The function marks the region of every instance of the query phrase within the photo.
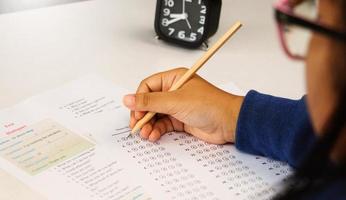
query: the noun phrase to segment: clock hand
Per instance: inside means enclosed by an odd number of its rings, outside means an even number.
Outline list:
[[[185,14],[185,8],[186,0],[181,0],[183,1],[182,5],[183,9],[182,7],[182,13]]]
[[[190,24],[188,19],[186,17],[185,19],[190,30],[192,29],[191,24]]]
[[[184,13],[182,14],[170,14],[170,17],[173,18],[180,18],[184,19],[186,15]]]
[[[172,20],[171,20],[166,23],[167,25],[167,26],[178,21],[187,19],[187,15],[186,13],[178,14],[172,13],[171,15],[170,13],[170,18],[172,18]]]
[[[167,21],[166,26],[167,24],[167,26],[176,22],[184,19],[183,17],[179,17],[175,18],[171,20]]]

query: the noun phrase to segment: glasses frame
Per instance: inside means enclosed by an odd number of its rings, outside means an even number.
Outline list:
[[[295,15],[293,11],[294,7],[289,0],[282,0],[274,5],[275,11],[275,15],[280,42],[283,49],[286,54],[290,58],[294,60],[305,60],[304,56],[293,54],[289,49],[284,34],[285,33],[284,26],[287,24],[300,26],[302,28],[308,29],[314,32],[317,32],[329,37],[340,40],[345,43],[346,39],[346,32],[340,32],[331,28],[328,26],[318,21],[313,21],[300,16]]]

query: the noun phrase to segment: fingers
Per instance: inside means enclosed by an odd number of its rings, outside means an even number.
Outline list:
[[[134,95],[130,94],[129,95],[125,95],[123,98],[123,104],[127,107],[132,111],[134,110],[135,106],[135,99]]]
[[[153,92],[168,91],[171,87],[179,78],[181,76],[185,73],[187,69],[185,68],[178,68],[176,69],[175,69],[155,74],[148,77],[142,81],[137,89],[136,94],[141,93],[148,93]],[[134,116],[136,120],[140,119],[144,116],[146,112],[136,111],[135,110]],[[124,101],[127,100],[134,101],[134,98],[124,97]],[[125,105],[134,105],[134,102],[128,102],[126,103],[124,102]],[[129,107],[129,109],[134,110],[134,107]]]
[[[137,89],[136,94],[139,93],[147,93],[155,91],[162,91],[162,87],[161,89],[163,79],[162,76],[163,76],[162,73],[157,73],[147,78],[142,81]],[[134,116],[136,120],[141,120],[139,119],[143,118],[146,112],[138,111],[134,111]]]
[[[138,120],[142,118],[147,110],[153,112],[166,114],[170,115],[174,115],[179,109],[179,92],[175,91],[172,92],[160,92],[144,93],[140,93],[136,94],[126,95],[123,100],[124,105],[133,111],[143,111],[141,112],[135,112],[134,114],[134,118]]]
[[[146,93],[147,94],[128,95],[124,98],[124,103],[127,107],[131,109],[130,116],[130,123],[129,125],[132,130],[138,121],[144,116],[146,112],[134,112],[139,109],[140,109],[162,113],[172,115],[174,115],[175,110],[173,109],[177,98],[173,95],[164,93]],[[178,124],[178,120],[173,120],[175,124],[166,116],[163,117],[159,115],[158,117],[159,119],[153,127],[153,121],[143,126],[140,133],[141,137],[145,139],[149,139],[150,141],[154,141],[158,140],[163,133],[169,131],[173,131],[173,125]],[[160,94],[156,96],[155,94]],[[143,96],[147,95],[147,97]]]
[[[134,115],[135,114],[134,116],[136,120],[141,120],[139,119],[143,118],[146,113],[146,112],[139,111],[135,111]]]
[[[168,132],[170,132],[174,131],[174,129],[171,120],[166,116],[160,119],[159,119],[155,122],[148,123],[144,125],[140,132],[140,136],[145,139],[147,139],[152,142],[159,140],[162,135]]]
[[[146,124],[142,127],[142,128],[140,132],[140,137],[144,139],[148,139],[150,135],[151,131],[152,133],[153,127],[152,123],[148,123]]]
[[[175,69],[158,73],[150,76],[143,80],[140,84],[136,92],[137,93],[159,92],[164,91],[168,91],[171,87],[187,70],[186,68],[177,68]]]
[[[174,114],[174,105],[176,105],[177,99],[172,93],[159,93],[164,91],[168,91],[171,87],[187,70],[186,68],[177,68],[169,71],[158,73],[148,77],[141,82],[136,92],[136,94],[126,95],[123,100],[124,105],[131,110],[130,117],[130,128],[133,128],[137,122],[139,120],[145,116],[146,111],[150,111],[167,114]],[[160,124],[167,123],[166,120],[158,120],[154,128],[153,123],[148,123],[142,128],[141,135],[144,138],[148,139],[155,140],[161,136],[162,128]],[[152,93],[157,91],[158,93]]]
[[[140,136],[145,139],[148,139],[151,132],[152,132],[153,128],[153,124],[154,124],[156,119],[154,118],[150,120],[151,121],[147,123],[141,128],[140,132]]]
[[[148,112],[140,112],[130,111],[130,122],[129,127],[132,129],[140,119],[144,117],[144,115]]]

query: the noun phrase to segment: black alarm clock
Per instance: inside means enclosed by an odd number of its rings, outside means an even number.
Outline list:
[[[196,48],[200,46],[210,37],[215,34],[218,28],[221,10],[221,0],[157,0],[156,14],[155,19],[155,30],[159,38],[165,41],[192,48]]]

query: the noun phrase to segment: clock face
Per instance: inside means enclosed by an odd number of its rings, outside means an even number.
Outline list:
[[[207,12],[207,5],[205,4],[205,0],[161,0],[161,3],[159,21],[160,25],[159,26],[161,33],[167,37],[179,40],[186,42],[193,43],[199,42],[203,37],[205,32],[205,28]]]

